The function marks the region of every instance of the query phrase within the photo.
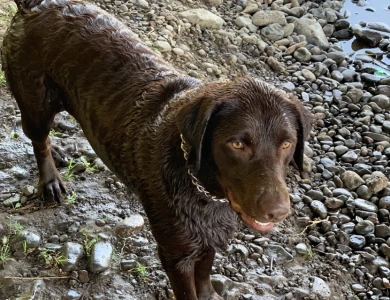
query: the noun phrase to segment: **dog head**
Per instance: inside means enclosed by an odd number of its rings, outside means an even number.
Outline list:
[[[210,84],[199,91],[191,103],[183,107],[178,116],[178,126],[186,141],[192,148],[189,161],[192,166],[193,173],[197,174],[199,179],[206,178],[208,182],[210,177],[207,173],[212,173],[218,184],[220,190],[229,200],[232,209],[240,214],[242,220],[251,227],[257,230],[265,231],[271,229],[274,223],[282,221],[288,214],[290,209],[289,195],[285,180],[289,163],[294,159],[297,166],[302,170],[304,150],[304,141],[308,137],[311,126],[311,119],[310,114],[297,99],[289,98],[286,94],[259,80],[245,78],[226,84]]]

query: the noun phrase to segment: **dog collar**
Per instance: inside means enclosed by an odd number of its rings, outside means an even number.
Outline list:
[[[187,172],[190,177],[193,184],[196,187],[199,192],[203,194],[208,198],[216,202],[220,202],[225,203],[230,202],[225,198],[217,198],[217,197],[210,194],[206,189],[200,182],[198,178],[193,174],[191,170],[187,166]],[[183,152],[184,157],[187,163],[189,155],[190,147],[183,137],[183,134],[180,134],[181,140],[181,148]]]

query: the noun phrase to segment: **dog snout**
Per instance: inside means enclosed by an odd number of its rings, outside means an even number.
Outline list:
[[[259,190],[257,195],[258,219],[264,220],[264,222],[272,222],[276,223],[281,221],[286,218],[290,211],[290,203],[289,194],[287,188],[283,185],[277,185],[267,188],[263,188]]]
[[[290,210],[288,205],[278,205],[278,206],[270,210],[265,216],[266,221],[275,223],[283,221],[287,216],[289,214]]]

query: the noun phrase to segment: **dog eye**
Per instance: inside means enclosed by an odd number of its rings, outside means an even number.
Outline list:
[[[282,148],[285,149],[286,149],[290,147],[291,143],[292,142],[286,141],[284,143],[283,141]]]
[[[233,142],[232,144],[235,149],[243,149],[244,147],[243,143],[241,142]]]

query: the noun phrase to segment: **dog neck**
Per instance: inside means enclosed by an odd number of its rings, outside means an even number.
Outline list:
[[[192,184],[196,187],[199,192],[203,194],[209,199],[216,202],[220,202],[225,203],[229,201],[225,198],[219,198],[213,195],[202,185],[200,181],[193,173],[191,169],[188,165],[188,161],[190,150],[191,152],[191,147],[185,140],[182,134],[180,134],[181,140],[181,148],[183,152],[183,155],[187,164],[187,172],[191,179]]]

